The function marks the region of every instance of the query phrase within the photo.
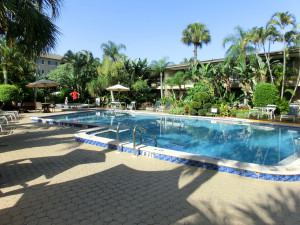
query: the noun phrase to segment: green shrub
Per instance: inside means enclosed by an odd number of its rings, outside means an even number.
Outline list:
[[[191,108],[198,109],[200,109],[202,104],[201,103],[201,102],[192,101],[191,104]]]
[[[254,94],[254,106],[257,107],[265,107],[269,104],[275,104],[277,100],[279,95],[278,90],[275,86],[269,83],[264,83],[259,85],[258,85],[255,90],[253,96]]]
[[[207,109],[202,109],[198,110],[198,115],[201,116],[206,116],[207,112],[208,112]]]
[[[4,107],[5,104],[9,102],[16,101],[18,100],[19,96],[20,93],[18,88],[16,86],[12,85],[4,84],[5,85],[0,85],[0,102],[4,103],[1,108]]]
[[[198,102],[202,102],[203,103],[208,101],[210,97],[209,96],[206,92],[200,92],[196,93],[193,97],[193,100]]]
[[[202,108],[204,109],[208,109],[212,108],[212,103],[205,103]]]
[[[193,108],[189,108],[189,114],[192,115],[197,115],[198,111],[197,110]]]
[[[233,108],[230,112],[230,115],[236,117],[239,111],[240,110],[234,109]]]
[[[173,114],[180,115],[184,115],[185,113],[185,109],[182,107],[177,107],[175,108],[171,108],[169,111],[168,109],[168,113]]]
[[[236,114],[236,117],[241,118],[248,118],[249,110],[238,110]]]
[[[289,110],[289,102],[284,98],[282,99],[278,99],[276,102],[277,109],[276,112],[277,113],[281,115],[287,113]]]

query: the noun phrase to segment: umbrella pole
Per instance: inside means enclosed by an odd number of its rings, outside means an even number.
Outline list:
[[[35,87],[34,90],[34,102],[36,102],[37,96],[37,87]]]
[[[114,102],[114,98],[113,91],[111,91],[112,102]]]

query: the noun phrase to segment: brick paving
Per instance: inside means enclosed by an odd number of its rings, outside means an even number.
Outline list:
[[[279,182],[260,180],[204,169],[175,164],[141,156],[134,158],[128,153],[116,154],[116,151],[86,144],[74,142],[74,133],[79,129],[31,122],[28,117],[42,115],[41,113],[22,114],[22,118],[18,122],[5,127],[13,132],[0,134],[0,142],[8,146],[0,146],[0,224],[24,225],[45,224],[97,224],[101,225],[128,224],[227,224],[234,225],[247,224],[300,224],[300,182]]]

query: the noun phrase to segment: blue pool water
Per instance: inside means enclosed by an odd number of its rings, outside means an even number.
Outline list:
[[[157,141],[158,147],[197,154],[211,157],[235,160],[243,162],[248,162],[263,165],[273,165],[284,159],[299,150],[300,137],[299,132],[299,128],[273,126],[261,126],[248,124],[242,125],[225,123],[220,121],[203,119],[193,119],[159,115],[154,116],[142,115],[136,115],[124,113],[114,113],[110,111],[98,111],[96,112],[89,112],[48,117],[56,120],[89,123],[105,125],[116,125],[120,123],[128,124],[132,126],[139,125],[146,127],[154,131],[157,135]],[[120,140],[128,139],[132,134],[132,130],[120,134]],[[99,134],[99,136],[115,139],[115,133],[109,132],[103,134]],[[148,132],[143,135],[145,140],[151,138],[153,135]],[[154,145],[154,143],[148,143],[147,145]]]

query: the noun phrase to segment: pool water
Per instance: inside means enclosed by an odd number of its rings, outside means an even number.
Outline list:
[[[137,115],[125,113],[114,113],[110,111],[97,111],[95,112],[89,112],[48,117],[57,120],[98,124],[112,126],[119,124],[117,123],[127,124],[133,127],[136,125],[141,125],[155,132],[157,136],[157,147],[192,153],[217,158],[228,159],[264,165],[274,165],[299,150],[300,137],[299,133],[300,129],[298,128],[274,126],[262,126],[247,124],[242,125],[213,120],[203,119],[182,118],[162,115],[149,116],[151,115]],[[108,133],[97,134],[98,136],[115,139],[116,135],[115,132],[106,132]],[[132,136],[132,130],[120,134],[120,139],[125,140]],[[144,141],[154,136],[148,132],[143,134]],[[151,142],[146,145],[155,145]]]

